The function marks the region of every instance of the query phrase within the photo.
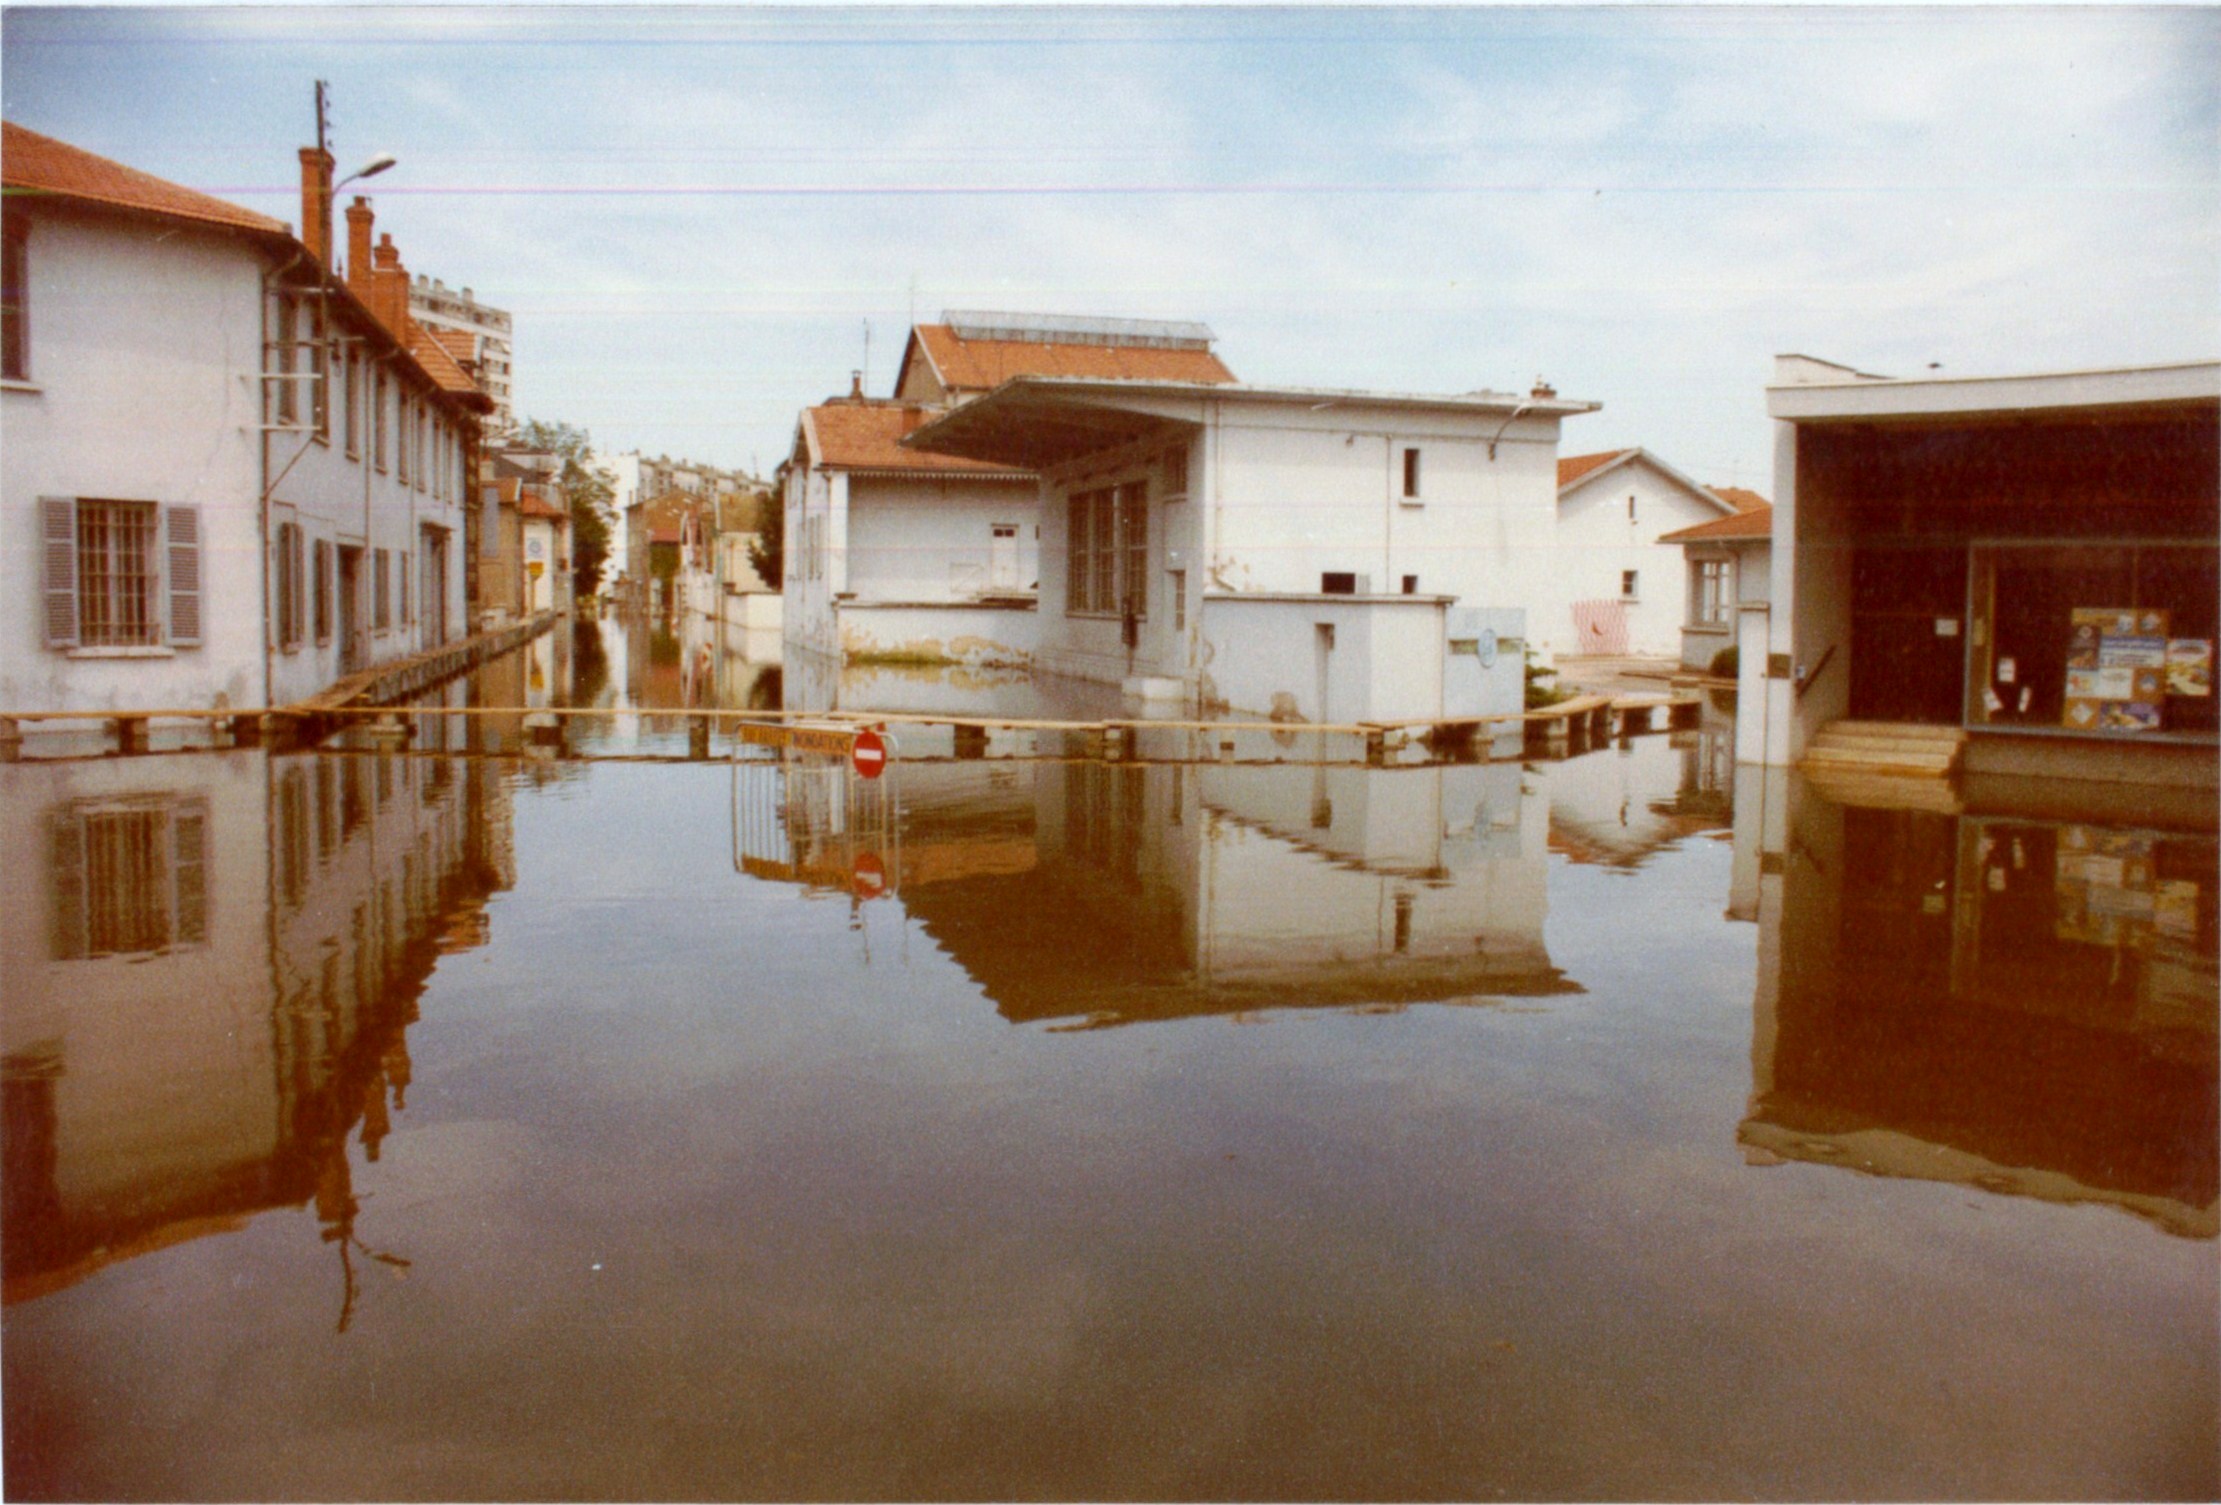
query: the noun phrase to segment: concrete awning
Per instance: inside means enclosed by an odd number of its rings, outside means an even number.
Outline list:
[[[1589,401],[1483,391],[1446,395],[1224,383],[1019,376],[917,428],[901,441],[904,448],[1041,471],[1136,442],[1160,440],[1200,424],[1214,407],[1239,405],[1309,412],[1423,413],[1505,425],[1517,417],[1556,418],[1595,411],[1601,404]]]
[[[1121,407],[1097,392],[1057,391],[1014,380],[916,429],[902,441],[906,448],[1039,472],[1096,453],[1163,436],[1188,425],[1159,414]]]

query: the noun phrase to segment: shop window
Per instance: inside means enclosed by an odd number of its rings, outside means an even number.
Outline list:
[[[1967,713],[1971,724],[2133,737],[2213,737],[2217,723],[2212,677],[2216,632],[2216,585],[2211,548],[2157,545],[2101,547],[2003,546],[1975,551],[1975,668]]]

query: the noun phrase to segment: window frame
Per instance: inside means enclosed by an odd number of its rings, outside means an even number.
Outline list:
[[[28,383],[32,380],[31,359],[30,261],[28,251],[29,217],[21,214],[8,219],[0,236],[0,380]]]

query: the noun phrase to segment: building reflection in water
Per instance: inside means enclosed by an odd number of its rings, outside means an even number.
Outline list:
[[[486,899],[513,879],[508,796],[497,764],[437,756],[242,752],[21,764],[9,770],[9,798],[0,809],[0,857],[17,879],[0,925],[9,974],[0,1077],[5,1099],[5,1296],[10,1303],[69,1285],[105,1265],[210,1232],[232,1229],[264,1209],[311,1204],[343,1268],[342,1327],[352,1306],[357,1254],[399,1262],[356,1241],[348,1142],[372,1160],[410,1084],[406,1032],[436,958],[484,940]]]
[[[1752,1104],[1737,1136],[1754,1162],[1809,1161],[2060,1201],[2115,1204],[2180,1235],[2209,1238],[2217,1232],[2216,841],[2210,829],[2094,823],[2032,815],[1844,807],[1780,778],[1752,805],[1776,812],[1757,853],[1761,962],[1755,1017]]]
[[[900,769],[899,843],[839,769],[797,761],[789,770],[767,761],[737,770],[736,858],[744,870],[869,896],[896,890],[907,913],[963,966],[1010,1021],[1092,1025],[1282,1007],[1486,1001],[1581,991],[1550,961],[1545,944],[1548,804],[1515,763],[1378,768],[1052,762],[924,764]]]

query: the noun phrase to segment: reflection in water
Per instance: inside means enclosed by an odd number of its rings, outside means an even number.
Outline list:
[[[2216,842],[2211,835],[2000,817],[1837,807],[1807,793],[1796,801],[1778,923],[1779,984],[1759,990],[1752,1107],[1738,1135],[1755,1157],[1846,1165],[1872,1173],[1954,1181],[2024,1196],[2118,1204],[2180,1235],[2216,1235]]]
[[[240,753],[26,765],[9,770],[0,846],[14,883],[1,934],[10,974],[0,1086],[5,1095],[5,1291],[10,1304],[66,1286],[117,1260],[226,1228],[261,1210],[310,1201],[343,1266],[342,1329],[352,1313],[356,1254],[406,1264],[357,1240],[347,1140],[354,1135],[372,1162],[411,1081],[406,1033],[436,957],[482,938],[486,896],[507,884],[507,796],[489,764],[430,758]]]
[[[0,768],[7,946],[5,1444],[10,1495],[28,1498],[2210,1497],[2215,1469],[2213,838],[2025,819],[1843,811],[1737,771],[1733,802],[1704,736],[1647,739],[1569,762],[1411,768],[981,761],[902,766],[870,790],[836,764],[569,761],[557,766],[468,755],[518,728],[473,716],[452,734],[462,753],[268,756],[258,751]],[[529,688],[527,655],[452,694],[516,706]],[[632,641],[606,623],[612,702],[631,694]],[[551,693],[591,680],[588,652],[540,665]]]

